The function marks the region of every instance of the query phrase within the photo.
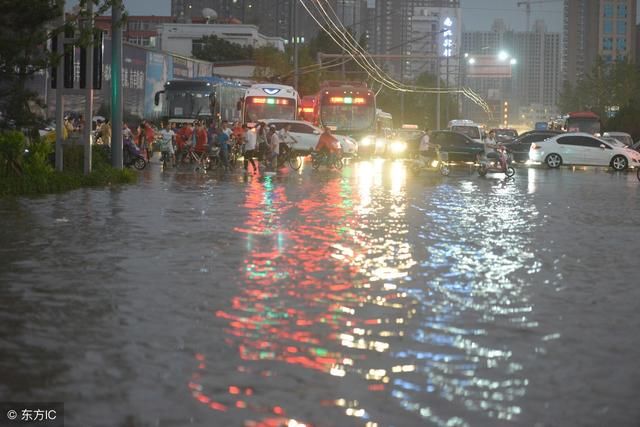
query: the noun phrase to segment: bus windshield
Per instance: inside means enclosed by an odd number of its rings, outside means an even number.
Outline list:
[[[166,96],[167,100],[168,108],[167,112],[170,117],[181,118],[196,118],[199,116],[211,116],[210,103],[210,97],[211,93],[207,91],[197,92],[199,91],[167,90]]]
[[[375,108],[370,105],[359,105],[329,104],[321,106],[321,115],[320,119],[323,125],[335,127],[336,131],[355,131],[369,129],[374,126],[375,114]]]
[[[270,119],[277,119],[296,120],[296,104],[293,99],[283,98],[247,97],[244,118],[245,122],[255,122],[259,120]]]
[[[598,119],[588,118],[567,118],[566,129],[569,132],[584,132],[592,134],[600,133],[600,122]]]

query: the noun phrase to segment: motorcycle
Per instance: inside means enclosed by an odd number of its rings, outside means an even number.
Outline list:
[[[318,170],[322,164],[328,167],[334,167],[338,170],[341,170],[343,167],[342,157],[340,153],[336,153],[333,157],[333,159],[325,153],[321,151],[311,151],[310,155],[311,155],[312,166],[314,170]]]
[[[507,177],[511,177],[515,175],[515,170],[511,165],[511,158],[507,150],[504,146],[498,146],[495,152],[491,152],[486,154],[485,158],[480,160],[477,169],[479,176],[485,177],[488,173],[504,173]]]
[[[408,169],[415,175],[419,175],[421,171],[439,171],[442,176],[448,176],[450,173],[450,168],[447,162],[443,160],[440,150],[440,146],[436,146],[434,149],[426,152],[426,156],[418,154],[416,158],[410,160],[411,163]],[[433,157],[429,156],[433,154]]]
[[[125,140],[123,147],[123,166],[128,167],[134,166],[137,170],[141,170],[145,168],[147,163],[140,153],[139,149],[136,145],[129,141]]]

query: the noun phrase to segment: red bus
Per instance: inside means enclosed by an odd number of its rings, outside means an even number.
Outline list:
[[[303,97],[301,101],[301,105],[299,115],[300,119],[317,125],[317,113],[316,109],[317,101],[317,95],[309,95]]]
[[[565,116],[564,126],[563,127],[566,132],[584,132],[592,134],[601,134],[601,123],[598,115],[590,111],[585,111],[583,112],[572,112]]]
[[[373,153],[381,151],[379,145],[385,146],[384,140],[379,137],[382,132],[378,129],[376,118],[376,102],[375,93],[370,90],[365,82],[349,81],[326,81],[321,84],[316,100],[314,124],[321,126],[327,126],[332,129],[333,133],[352,137],[358,144],[359,154]]]

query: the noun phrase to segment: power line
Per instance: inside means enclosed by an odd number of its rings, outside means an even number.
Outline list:
[[[342,46],[343,50],[349,54],[357,64],[367,72],[372,79],[393,90],[403,92],[426,93],[461,93],[472,101],[480,106],[490,115],[491,111],[488,105],[479,95],[467,88],[456,89],[424,88],[407,85],[396,81],[388,76],[362,49],[350,33],[346,32],[335,12],[329,3],[328,6],[341,24],[342,29],[337,25],[324,8],[319,0],[312,3],[316,10],[327,24],[332,27],[331,32],[326,25],[322,24],[309,8],[305,1],[301,0],[302,5],[312,18],[337,44]],[[337,36],[346,46],[342,45],[336,38]]]

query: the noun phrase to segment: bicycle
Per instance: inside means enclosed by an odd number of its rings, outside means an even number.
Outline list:
[[[208,154],[206,151],[197,151],[194,146],[189,146],[185,158],[184,156],[179,164],[183,165],[187,163],[191,165],[195,164],[194,168],[194,172],[202,171],[206,171],[207,165],[206,158]]]
[[[293,147],[294,142],[288,143],[287,141],[286,145],[287,149],[282,152],[279,157],[278,162],[281,164],[287,164],[294,170],[299,170],[302,165],[302,160],[300,156],[295,151]]]

